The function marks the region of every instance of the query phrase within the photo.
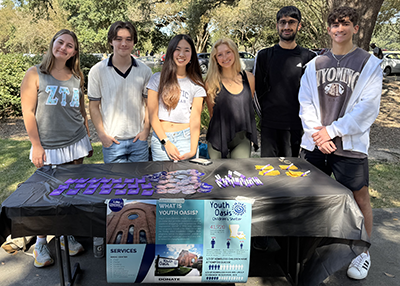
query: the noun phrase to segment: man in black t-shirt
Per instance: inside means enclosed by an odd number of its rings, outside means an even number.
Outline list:
[[[295,39],[297,32],[301,27],[301,13],[295,6],[286,6],[278,11],[276,28],[280,38],[279,43],[272,47],[260,51],[257,56],[254,70],[256,81],[256,93],[260,103],[262,111],[261,130],[261,157],[297,157],[299,153],[300,147],[301,137],[303,133],[302,128],[301,121],[298,115],[299,111],[298,93],[300,84],[300,79],[303,73],[306,63],[312,59],[316,54],[309,50],[301,47],[297,45]]]

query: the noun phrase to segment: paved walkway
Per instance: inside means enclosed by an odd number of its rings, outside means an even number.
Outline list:
[[[369,276],[363,280],[357,281],[347,278],[346,273],[346,267],[326,279],[321,285],[328,286],[400,286],[400,208],[394,209],[374,209],[374,228],[370,252],[372,258]],[[33,250],[33,246],[27,253],[19,252],[14,255],[11,255],[0,249],[0,286],[35,286],[40,285],[51,286],[59,285],[58,269],[55,265],[48,268],[38,269],[33,266],[33,259],[30,255]],[[75,286],[99,286],[128,285],[126,284],[108,284],[106,281],[105,268],[106,270],[106,258],[99,259],[93,258],[92,246],[91,239],[80,239],[86,250],[84,254],[71,258],[72,265],[79,261],[83,272],[77,278]],[[290,285],[273,262],[265,261],[265,277],[250,277],[245,286],[286,286]],[[53,253],[53,257],[55,257],[54,248],[54,238],[50,242],[50,248]],[[147,284],[140,284],[144,286],[154,286]],[[225,285],[234,285],[235,284],[222,284]],[[215,284],[206,284],[210,286]]]

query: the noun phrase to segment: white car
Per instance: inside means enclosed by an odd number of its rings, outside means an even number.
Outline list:
[[[393,73],[400,73],[400,52],[384,52],[384,56],[382,60],[381,66],[383,70],[385,76],[387,76]]]

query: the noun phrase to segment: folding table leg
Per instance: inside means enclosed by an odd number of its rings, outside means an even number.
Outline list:
[[[64,235],[65,256],[65,259],[67,271],[67,286],[72,286],[74,283],[77,275],[80,271],[80,265],[79,263],[75,263],[73,271],[71,275],[71,269],[69,251],[69,246],[68,239],[66,235]]]
[[[59,236],[55,236],[55,243],[56,253],[57,263],[59,270],[60,282],[60,286],[64,286],[65,284],[63,266],[61,251],[60,241],[60,237]]]

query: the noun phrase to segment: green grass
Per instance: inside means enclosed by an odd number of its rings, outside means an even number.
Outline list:
[[[370,161],[369,167],[370,177],[370,187],[371,203],[373,208],[389,208],[400,207],[400,194],[399,190],[400,184],[400,163],[391,163],[374,161]]]
[[[22,183],[30,177],[34,173],[36,169],[29,159],[29,154],[31,146],[30,141],[23,141],[8,139],[0,139],[0,204],[17,188],[18,184]],[[400,163],[391,163],[374,161],[370,160],[370,185],[371,203],[374,208],[391,208],[400,207],[400,194],[399,190],[400,182]],[[94,150],[92,158],[85,158],[84,164],[103,164],[102,147],[100,142],[92,144]]]

